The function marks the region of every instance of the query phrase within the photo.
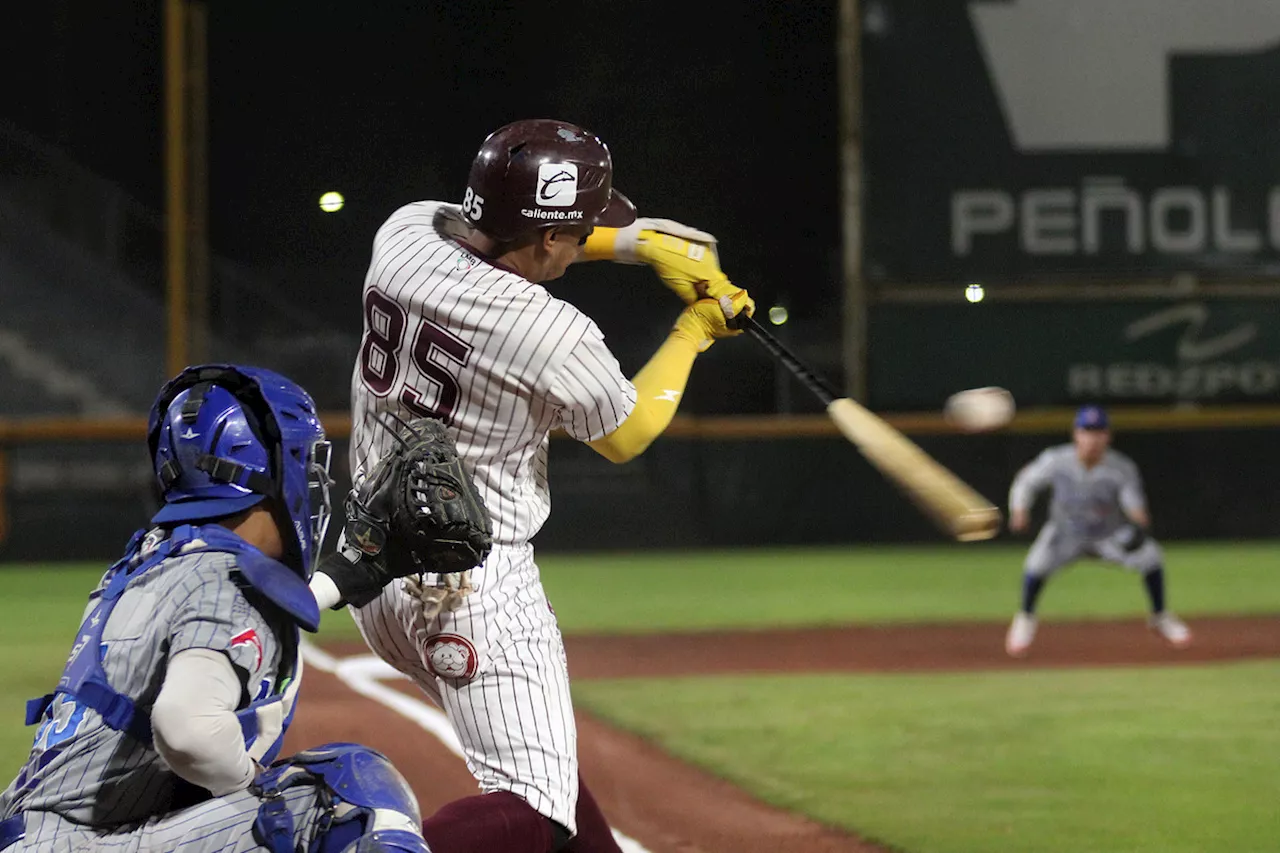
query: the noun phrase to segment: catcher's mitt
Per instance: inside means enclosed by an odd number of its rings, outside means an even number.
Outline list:
[[[332,579],[341,597],[337,607],[347,604],[361,607],[373,600],[393,579],[419,577],[417,587],[426,587],[420,576],[430,574],[441,575],[440,594],[431,593],[435,609],[453,609],[470,590],[469,570],[483,562],[493,545],[491,520],[471,478],[463,469],[454,444],[441,422],[423,417],[407,422],[398,420],[397,444],[358,482],[345,501],[346,518],[341,549],[325,558],[318,568]],[[409,590],[421,598],[420,589]]]
[[[346,541],[370,557],[386,556],[389,562],[399,563],[407,556],[415,568],[407,572],[407,566],[390,566],[397,577],[417,573],[453,573],[469,570],[482,562],[492,547],[492,523],[474,483],[463,468],[456,449],[442,422],[426,417],[400,423],[396,443],[347,498]]]

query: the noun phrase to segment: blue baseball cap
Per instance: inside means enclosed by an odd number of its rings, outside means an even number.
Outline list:
[[[1100,406],[1094,405],[1086,405],[1079,408],[1076,414],[1074,424],[1076,428],[1087,430],[1104,430],[1109,429],[1109,419],[1106,410]]]

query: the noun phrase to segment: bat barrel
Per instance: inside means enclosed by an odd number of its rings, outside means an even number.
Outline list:
[[[991,539],[999,533],[1002,525],[1002,514],[988,501],[887,423],[850,399],[840,397],[830,385],[806,366],[793,352],[750,317],[744,317],[742,328],[762,345],[826,406],[829,415],[844,436],[860,450],[866,458],[897,486],[955,540],[963,542]]]
[[[883,474],[902,491],[945,532],[958,542],[979,541],[992,538],[1000,531],[1002,520],[1001,511],[885,421],[850,399],[840,398],[828,406],[828,414],[844,436]]]
[[[988,540],[998,536],[1003,524],[1003,518],[1001,512],[994,507],[988,507],[969,512],[951,520],[951,528],[952,536],[958,541],[964,542]]]

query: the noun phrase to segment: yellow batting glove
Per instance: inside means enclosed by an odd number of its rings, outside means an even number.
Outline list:
[[[706,297],[716,298],[738,294],[742,290],[732,283],[720,268],[715,247],[717,241],[713,235],[671,220],[651,218],[639,218],[631,225],[621,229],[596,228],[585,245],[583,257],[588,260],[607,259],[625,263],[643,263],[653,268],[668,287],[687,305]],[[745,314],[753,315],[755,306],[748,294]]]
[[[717,299],[707,298],[698,300],[685,308],[674,325],[673,333],[692,341],[701,353],[707,350],[715,340],[739,335],[743,330],[734,326],[733,321],[744,313],[750,301],[745,290],[738,289],[734,293],[722,295]]]
[[[657,218],[639,217],[630,225],[620,228],[596,227],[588,237],[581,256],[582,260],[609,260],[630,264],[642,264],[648,262],[638,255],[638,243],[642,232],[654,232],[668,235],[711,248],[713,252],[717,241],[714,235],[671,220]]]

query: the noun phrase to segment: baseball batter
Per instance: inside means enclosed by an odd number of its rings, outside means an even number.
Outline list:
[[[487,137],[474,160],[462,203],[417,202],[395,211],[377,233],[363,293],[364,337],[353,377],[352,468],[358,479],[390,446],[375,420],[387,411],[443,419],[492,516],[494,549],[473,573],[388,586],[379,599],[353,612],[366,641],[377,654],[413,679],[448,715],[483,794],[447,805],[424,823],[424,837],[437,853],[542,853],[553,850],[618,851],[612,833],[578,773],[576,734],[563,643],[529,544],[550,511],[547,477],[548,435],[557,427],[619,464],[641,453],[671,422],[696,356],[718,338],[736,335],[731,319],[755,306],[719,269],[710,235],[662,220],[637,220],[633,205],[612,186],[612,160],[604,143],[589,131],[562,121],[528,120],[506,126]],[[594,321],[541,286],[583,258],[651,264],[687,304],[662,347],[632,380],[625,377]]]
[[[1184,647],[1192,641],[1189,628],[1166,608],[1162,551],[1148,532],[1150,518],[1139,472],[1132,459],[1110,448],[1109,417],[1104,409],[1091,405],[1080,408],[1074,422],[1073,443],[1048,448],[1019,472],[1012,484],[1009,497],[1010,529],[1019,533],[1029,527],[1029,513],[1037,495],[1046,488],[1053,490],[1048,519],[1027,555],[1024,566],[1022,605],[1011,624],[1006,637],[1006,651],[1015,658],[1027,654],[1038,628],[1034,610],[1047,579],[1059,569],[1079,559],[1089,557],[1114,563],[1141,574],[1152,607],[1148,625],[1174,647]]]
[[[328,522],[328,445],[310,397],[297,385],[269,371],[227,366],[191,367],[163,389],[151,414],[149,444],[164,502],[149,531],[139,531],[91,595],[65,670],[53,693],[28,704],[28,724],[39,725],[27,763],[0,797],[0,850],[57,852],[81,850],[160,851],[400,851],[426,853],[416,801],[401,777],[380,753],[352,744],[329,744],[271,764],[291,719],[301,676],[298,629],[316,630],[320,613],[306,581]]]

